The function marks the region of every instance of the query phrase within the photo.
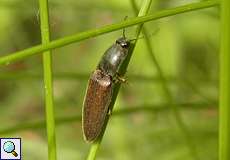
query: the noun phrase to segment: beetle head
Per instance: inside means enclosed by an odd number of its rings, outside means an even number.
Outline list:
[[[123,48],[124,48],[128,49],[130,44],[130,42],[124,37],[122,37],[116,40],[116,44],[118,44]]]

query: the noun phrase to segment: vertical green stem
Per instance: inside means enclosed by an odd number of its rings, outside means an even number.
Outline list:
[[[103,132],[97,141],[93,143],[90,149],[90,151],[88,155],[87,160],[95,160],[97,152],[100,146],[105,130],[109,119],[109,114],[106,119],[106,121],[104,126],[104,130]],[[134,49],[135,48],[136,40],[135,43],[130,45],[132,46],[130,48],[129,54],[125,62],[124,61],[124,65],[122,65],[120,70],[119,73],[123,76],[125,73],[129,63],[131,57]],[[142,16],[146,15],[151,5],[152,1],[153,0],[144,0],[142,4],[142,6],[140,11],[138,15],[138,16]],[[116,84],[113,91],[113,95],[111,103],[109,107],[112,110],[116,99],[120,88],[120,84]],[[143,24],[140,24],[137,28],[136,37],[138,37],[141,31]]]
[[[45,97],[46,117],[46,126],[47,130],[48,146],[48,159],[51,160],[56,160],[56,144],[55,125],[54,109],[53,98],[53,91],[52,72],[52,62],[51,51],[47,51],[43,53],[43,60],[44,80]],[[39,0],[40,12],[40,20],[41,26],[40,24],[41,30],[42,44],[47,44],[50,42],[49,23],[48,1],[49,0]]]
[[[220,110],[219,114],[220,118],[219,123],[220,121],[219,130],[219,160],[229,160],[230,158],[230,1],[228,0],[221,0],[221,38],[220,69],[220,107],[219,105]]]
[[[145,16],[148,12],[150,8],[152,1],[153,0],[145,0],[144,4],[145,2],[146,5],[141,8],[138,14],[138,17]],[[142,28],[144,24],[143,22],[142,24],[138,25],[136,31],[136,37],[138,38],[141,32]]]
[[[150,39],[147,32],[147,29],[144,27],[142,30],[143,33],[145,37],[145,41],[147,46],[148,52],[152,61],[153,64],[157,71],[162,84],[162,87],[164,91],[167,101],[168,105],[170,105],[171,106],[173,111],[173,115],[175,118],[177,124],[180,129],[186,140],[192,157],[194,157],[194,159],[198,159],[198,155],[194,144],[191,139],[191,137],[187,128],[183,121],[178,108],[176,105],[173,105],[173,96],[172,96],[169,88],[168,87],[166,79],[160,66],[155,56],[152,46],[150,42]],[[135,2],[135,0],[131,0],[132,7],[135,13],[137,14],[138,12],[138,8]]]

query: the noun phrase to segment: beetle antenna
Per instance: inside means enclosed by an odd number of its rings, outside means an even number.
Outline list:
[[[125,28],[123,28],[123,32],[122,35],[123,33],[123,38],[126,38],[125,33]],[[124,21],[129,17],[127,16],[125,16],[124,19]]]
[[[123,28],[123,32],[122,35],[123,33],[123,38],[127,38],[125,36],[125,28]]]
[[[142,39],[146,37],[144,36],[143,36],[136,38],[128,40],[131,42],[132,41],[136,41],[138,39]]]
[[[146,37],[150,37],[158,33],[160,29],[158,27],[154,32],[150,34],[145,36],[143,35],[137,38],[131,39],[128,41],[134,41],[138,39],[142,39]]]

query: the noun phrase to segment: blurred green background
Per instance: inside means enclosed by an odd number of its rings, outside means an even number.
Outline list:
[[[178,106],[184,123],[187,127],[192,142],[200,160],[217,160],[218,128],[218,115],[217,111],[218,95],[219,12],[216,7],[182,14],[146,23],[149,35],[159,29],[157,33],[150,37],[155,55],[165,76],[173,98],[173,102]],[[115,110],[130,109],[140,107],[139,111],[132,113],[128,112],[124,114],[114,114],[110,120],[97,158],[99,160],[135,160],[146,159],[169,160],[194,160],[189,150],[187,142],[177,124],[170,108],[167,104],[167,100],[155,66],[152,62],[147,50],[144,39],[140,39],[130,62],[126,76],[129,84],[123,84],[115,105]],[[0,137],[21,137],[23,146],[23,160],[47,160],[47,141],[45,128],[20,130],[15,129],[22,127],[24,123],[36,122],[45,118],[44,103],[43,68],[41,54],[20,61],[0,67],[0,110],[1,116]],[[121,30],[53,50],[55,117],[60,117],[80,115],[88,77],[95,68],[103,53],[122,34]],[[53,40],[94,28],[122,21],[125,16],[134,17],[135,15],[129,0],[64,0],[50,0],[50,22],[51,36]],[[37,0],[0,0],[0,57],[41,43],[39,23],[39,8]],[[90,145],[83,141],[81,122],[79,120],[56,126],[58,159],[80,160],[86,158]],[[155,0],[150,13],[198,1],[186,0]],[[135,27],[131,27],[125,30],[128,38],[134,38],[135,32]],[[142,107],[156,108],[156,110],[146,110],[142,112]],[[13,127],[15,132],[10,132],[6,130]],[[137,0],[137,4],[141,4],[141,0]]]

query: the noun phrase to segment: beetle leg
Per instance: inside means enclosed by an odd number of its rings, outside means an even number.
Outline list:
[[[127,83],[127,80],[123,77],[117,76],[117,80],[121,83]]]
[[[111,116],[112,115],[112,111],[113,110],[109,109],[107,114],[109,115],[107,116]]]
[[[117,72],[115,75],[114,82],[116,83],[120,82],[118,83],[127,83],[127,80]]]

